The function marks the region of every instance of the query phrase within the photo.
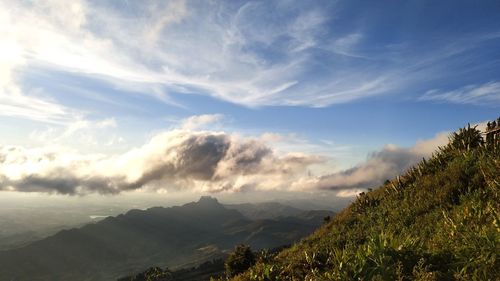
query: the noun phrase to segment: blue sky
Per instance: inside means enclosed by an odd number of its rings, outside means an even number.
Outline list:
[[[126,184],[116,181],[118,164],[112,159],[125,159],[133,153],[157,157],[150,149],[160,135],[167,144],[158,151],[185,149],[171,143],[174,139],[205,138],[222,132],[227,137],[220,141],[246,147],[257,144],[273,152],[259,161],[251,180],[244,171],[225,181],[219,181],[224,166],[234,162],[218,162],[216,172],[208,178],[176,171],[133,188],[158,190],[159,186],[176,185],[166,191],[178,190],[183,183],[198,191],[242,190],[279,189],[293,185],[299,190],[364,188],[402,170],[394,168],[401,162],[382,162],[389,167],[374,178],[371,167],[384,154],[405,154],[405,166],[429,154],[428,146],[443,144],[444,134],[468,123],[478,123],[498,117],[500,105],[500,3],[496,1],[127,1],[51,1],[3,1],[0,6],[0,146],[23,148],[0,171],[1,189],[21,191],[44,191],[45,187],[36,187],[21,180],[34,176],[53,181],[64,165],[102,165],[106,160],[117,168],[100,175],[113,192],[140,180],[142,175],[126,176]],[[80,187],[62,193],[92,192],[96,190],[88,180],[90,171],[79,170],[69,176]],[[40,167],[22,160],[50,149],[62,155]],[[343,170],[357,168],[360,174],[354,178],[341,178]],[[283,173],[293,171],[306,176],[283,182]],[[301,154],[300,166],[291,165],[289,155]],[[284,167],[281,172],[272,171],[263,164]],[[318,183],[330,176],[331,182]],[[249,153],[263,152],[255,147]]]

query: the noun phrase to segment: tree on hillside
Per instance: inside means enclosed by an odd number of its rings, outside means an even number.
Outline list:
[[[145,271],[134,276],[121,278],[117,280],[120,281],[163,281],[172,280],[172,276],[171,272],[168,268],[164,270],[158,267],[151,267]]]
[[[241,244],[235,247],[235,249],[228,257],[225,263],[226,276],[231,277],[243,272],[255,264],[255,256],[251,250],[249,246]]]

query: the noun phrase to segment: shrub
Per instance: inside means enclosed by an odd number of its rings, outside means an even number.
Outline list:
[[[255,256],[248,245],[238,245],[232,253],[228,257],[225,263],[226,276],[231,277],[239,274],[243,272],[255,264]]]

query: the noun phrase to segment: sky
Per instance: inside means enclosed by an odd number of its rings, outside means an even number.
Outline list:
[[[469,123],[478,124],[498,117],[500,106],[500,3],[496,1],[196,1],[92,1],[74,0],[18,1],[0,0],[0,193],[19,194],[29,193],[55,196],[110,195],[142,192],[166,196],[179,192],[206,194],[293,193],[329,193],[342,198],[351,198],[362,190],[392,178],[445,144],[449,133]]]

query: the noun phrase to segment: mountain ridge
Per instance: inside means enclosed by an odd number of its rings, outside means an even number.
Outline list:
[[[273,219],[251,220],[235,210],[226,208],[213,197],[201,197],[199,201],[172,207],[154,207],[144,210],[132,209],[125,213],[114,217],[110,216],[98,222],[75,228],[61,231],[51,236],[18,249],[0,252],[0,280],[60,280],[112,280],[132,272],[141,270],[149,266],[174,267],[189,264],[194,260],[201,262],[222,257],[237,243],[249,243],[255,248],[270,248],[291,243],[305,236],[322,223],[321,217],[302,219]]]

